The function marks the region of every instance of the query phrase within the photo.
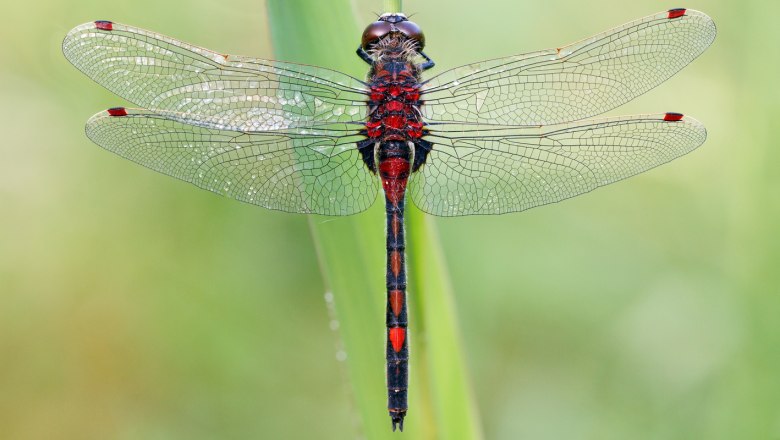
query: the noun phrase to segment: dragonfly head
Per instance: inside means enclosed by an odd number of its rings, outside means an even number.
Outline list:
[[[401,40],[411,40],[415,45],[417,51],[421,51],[425,43],[425,37],[420,27],[413,22],[409,21],[407,17],[401,13],[385,13],[380,16],[378,20],[370,24],[365,30],[362,37],[362,48],[368,50],[385,38],[389,36],[402,37]]]

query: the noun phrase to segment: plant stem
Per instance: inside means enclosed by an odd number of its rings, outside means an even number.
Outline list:
[[[387,409],[384,359],[385,265],[385,246],[382,228],[384,221],[383,203],[376,203],[372,209],[359,215],[329,219],[310,216],[310,227],[327,289],[333,294],[333,304],[342,342],[347,354],[346,363],[356,405],[362,424],[362,437],[373,439],[398,439],[392,435]],[[466,377],[450,286],[434,223],[412,207],[410,202],[407,255],[410,267],[409,280],[411,365],[409,413],[404,427],[416,439],[455,438],[460,439],[481,439],[479,419]],[[354,49],[359,43],[360,25],[344,18],[352,16],[349,0],[331,0],[327,2],[312,2],[308,0],[267,0],[271,33],[277,58],[340,69],[356,77],[365,76],[365,65],[354,60]],[[386,0],[385,4],[387,12],[401,12],[401,0]]]
[[[384,0],[384,8],[385,12],[402,12],[403,10],[402,0]]]
[[[407,214],[407,236],[412,255],[409,281],[411,322],[410,326],[415,346],[413,362],[419,365],[416,377],[427,390],[425,403],[431,406],[438,430],[436,438],[482,439],[480,418],[468,377],[468,373],[464,358],[453,292],[434,219],[417,209],[409,207]]]

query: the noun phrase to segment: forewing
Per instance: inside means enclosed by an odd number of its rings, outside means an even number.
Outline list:
[[[691,151],[703,143],[706,137],[706,130],[697,120],[677,114],[659,114],[581,121],[570,124],[537,128],[525,128],[445,123],[431,126],[431,134],[426,138],[435,143],[424,165],[410,178],[409,193],[416,206],[427,213],[442,216],[455,216],[477,214],[498,214],[520,211],[566,199],[653,168]]]
[[[671,10],[640,19],[568,46],[467,65],[447,71],[425,82],[423,87],[423,114],[429,121],[447,121],[512,125],[546,125],[568,122],[601,114],[633,99],[663,82],[699,56],[714,40],[716,33],[714,22],[706,14],[692,10]]]
[[[91,78],[111,91],[141,107],[152,109],[172,119],[177,118],[191,124],[238,131],[261,131],[305,127],[327,122],[363,121],[366,114],[366,87],[363,82],[342,73],[318,67],[221,54],[145,30],[110,22],[94,22],[79,26],[70,31],[63,42],[63,53],[72,64]]]
[[[376,199],[378,184],[376,179],[363,164],[355,144],[356,139],[363,138],[343,124],[332,124],[301,131],[247,133],[188,125],[153,112],[142,110],[112,109],[113,116],[103,111],[89,119],[86,128],[87,136],[103,148],[154,170],[194,184],[204,189],[249,203],[281,211],[330,215],[350,215],[367,209]]]

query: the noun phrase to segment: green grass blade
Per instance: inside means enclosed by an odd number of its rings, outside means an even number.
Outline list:
[[[390,420],[386,410],[386,390],[384,372],[384,313],[385,303],[384,274],[385,256],[383,203],[377,203],[368,212],[354,216],[336,218],[310,217],[310,225],[326,285],[334,295],[334,308],[347,358],[348,372],[364,435],[370,439],[399,438],[390,431]],[[481,439],[475,406],[468,387],[449,284],[433,223],[418,214],[410,214],[408,251],[411,310],[410,408],[404,430],[417,439]],[[354,54],[363,28],[352,18],[351,3],[346,0],[315,2],[299,0],[268,0],[269,18],[276,56],[280,60],[301,62],[339,69],[360,78],[365,76],[366,66]],[[396,7],[392,12],[401,12],[399,0]]]
[[[413,386],[426,387],[438,432],[436,438],[457,439],[482,439],[481,425],[478,411],[469,381],[463,354],[452,289],[434,219],[415,208],[409,206],[407,216],[407,251],[410,263],[409,272],[410,325],[415,344],[410,360],[419,366],[414,377],[422,382]]]
[[[401,12],[403,11],[402,0],[384,0],[384,12]]]

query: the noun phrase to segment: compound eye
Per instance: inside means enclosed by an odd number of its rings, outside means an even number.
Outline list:
[[[409,21],[404,21],[394,24],[398,30],[409,38],[417,42],[419,46],[417,50],[422,50],[425,45],[425,38],[423,33],[421,29],[418,25],[413,22]]]
[[[363,49],[368,49],[372,45],[376,43],[389,33],[390,33],[393,28],[392,24],[385,21],[377,21],[370,24],[365,30],[362,37],[362,41],[361,45]]]

